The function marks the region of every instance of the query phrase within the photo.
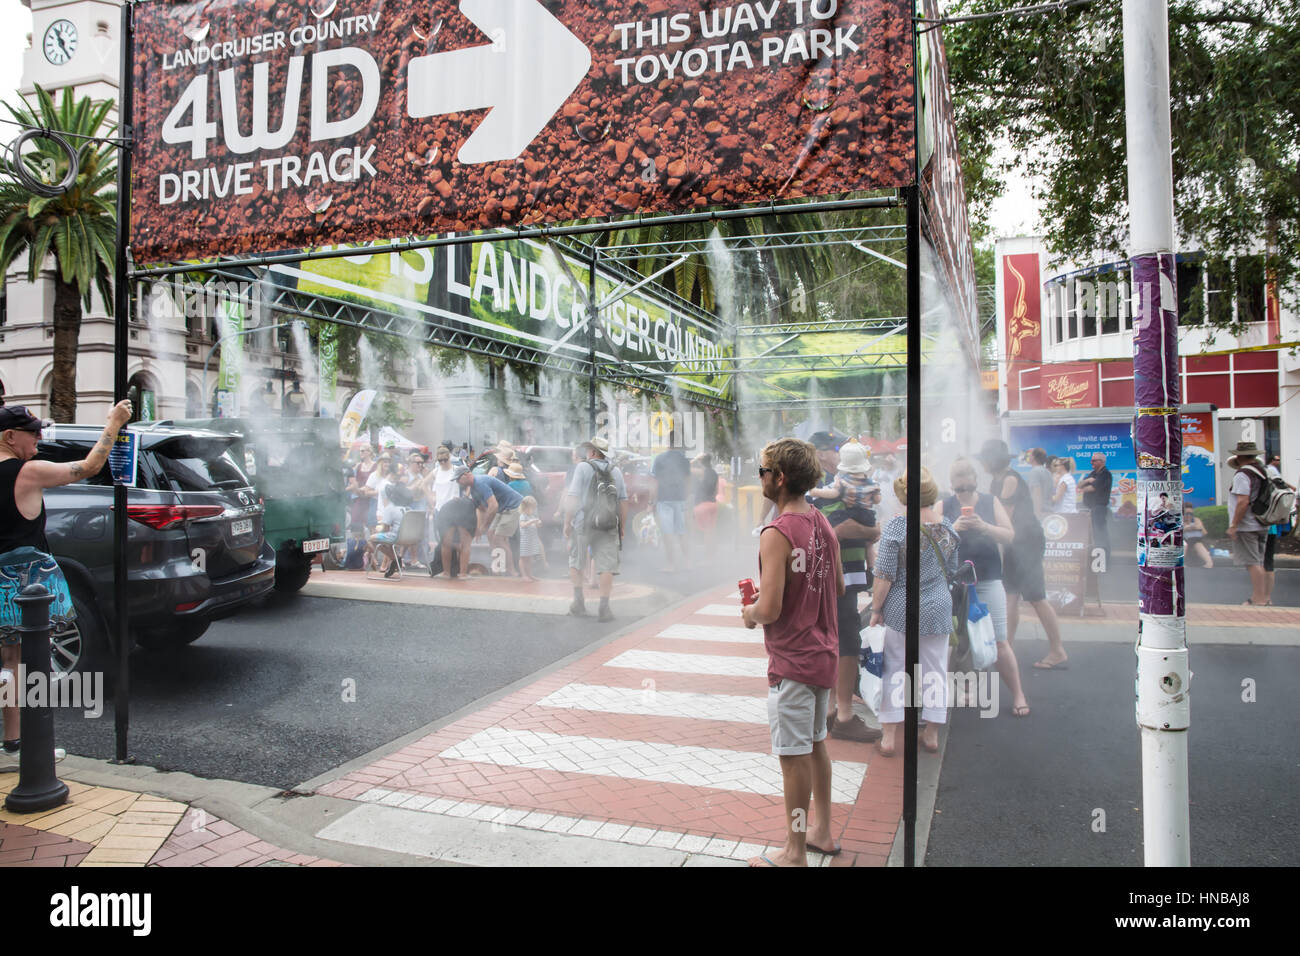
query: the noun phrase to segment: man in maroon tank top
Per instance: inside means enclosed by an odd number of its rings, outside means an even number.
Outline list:
[[[788,437],[771,443],[762,452],[759,472],[764,495],[777,506],[778,517],[760,533],[760,581],[756,602],[743,608],[744,624],[750,629],[762,624],[768,657],[768,711],[773,750],[780,758],[787,815],[787,837],[783,849],[751,859],[750,866],[807,866],[807,850],[833,855],[841,851],[834,845],[831,827],[831,763],[825,743],[829,697],[838,673],[837,598],[846,593],[837,538],[827,519],[806,501],[805,494],[821,479],[822,471],[812,444]],[[810,796],[816,813],[810,817]]]

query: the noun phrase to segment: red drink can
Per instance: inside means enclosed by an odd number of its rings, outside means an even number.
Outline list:
[[[740,592],[742,600],[742,605],[748,606],[755,603],[756,597],[756,588],[752,579],[743,579],[738,582],[738,588]]]

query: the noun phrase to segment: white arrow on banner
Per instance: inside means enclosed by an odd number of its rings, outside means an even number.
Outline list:
[[[491,111],[458,152],[458,159],[466,165],[517,158],[541,131],[589,71],[591,51],[536,0],[461,0],[460,12],[495,42],[491,44],[415,58],[410,61],[408,80],[408,113],[413,119],[490,107]]]

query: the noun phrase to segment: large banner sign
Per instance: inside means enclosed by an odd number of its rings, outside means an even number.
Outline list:
[[[914,169],[910,3],[906,0],[657,0],[371,0],[206,0],[187,4],[147,2],[137,7],[132,232],[137,261],[193,257],[747,202],[907,185]]]
[[[918,43],[920,66],[920,184],[922,199],[922,231],[934,250],[960,326],[964,331],[970,359],[978,363],[978,313],[973,249],[944,47],[941,28],[928,29]],[[919,16],[932,20],[939,16],[938,4],[933,0],[916,0],[916,11]]]
[[[587,297],[590,284],[590,263],[565,254],[563,263],[553,249],[533,241],[507,240],[459,247],[449,246],[378,255],[357,248],[356,255],[273,267],[274,272],[293,281],[298,290],[369,305],[437,322],[454,322],[502,341],[512,341],[539,351],[585,360],[590,352]],[[735,396],[721,359],[735,354],[732,342],[715,325],[642,290],[614,298],[620,287],[617,276],[598,269],[595,286],[596,300],[601,307],[594,337],[598,361],[633,371],[642,364],[648,378],[660,379],[666,374],[662,363],[674,363],[669,373],[679,389],[719,398]]]

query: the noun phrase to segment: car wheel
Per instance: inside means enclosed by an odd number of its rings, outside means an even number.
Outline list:
[[[308,581],[312,567],[311,560],[301,555],[283,552],[279,552],[276,557],[275,578],[275,589],[283,593],[294,593],[302,589]]]
[[[60,629],[51,631],[51,673],[56,677],[77,673],[90,673],[102,670],[110,657],[107,629],[94,603],[83,594],[79,586],[70,584],[70,591],[77,618]]]
[[[136,632],[136,641],[140,646],[150,650],[159,650],[187,646],[200,638],[208,629],[211,622],[207,620],[179,622],[166,629],[141,629]]]

